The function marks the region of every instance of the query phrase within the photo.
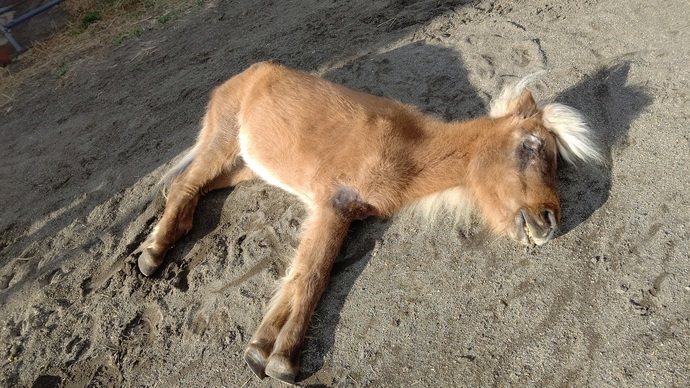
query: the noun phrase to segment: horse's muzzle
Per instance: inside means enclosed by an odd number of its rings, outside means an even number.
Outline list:
[[[515,239],[526,246],[540,245],[544,244],[554,237],[555,233],[558,228],[558,224],[556,216],[553,210],[549,209],[543,209],[537,214],[532,214],[525,209],[520,209],[515,218]]]

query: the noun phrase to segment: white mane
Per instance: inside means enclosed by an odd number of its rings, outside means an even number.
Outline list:
[[[475,206],[469,193],[464,189],[460,187],[454,187],[449,189],[426,196],[406,206],[403,210],[427,222],[433,221],[443,214],[448,214],[454,220],[454,226],[466,230],[469,226],[475,210]]]
[[[571,164],[575,164],[578,159],[586,163],[595,164],[605,164],[606,161],[595,141],[594,136],[584,117],[575,109],[565,105],[557,103],[551,103],[542,108],[544,126],[554,134],[556,138],[559,152],[564,159]]]

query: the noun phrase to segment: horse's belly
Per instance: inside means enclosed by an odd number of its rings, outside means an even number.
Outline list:
[[[239,132],[240,154],[246,165],[263,180],[269,184],[280,188],[299,197],[304,202],[309,205],[313,205],[315,201],[314,194],[311,188],[311,182],[304,166],[299,163],[299,155],[295,155],[294,151],[282,146],[278,146],[273,149],[268,149],[260,139],[254,139],[247,128],[242,128]]]

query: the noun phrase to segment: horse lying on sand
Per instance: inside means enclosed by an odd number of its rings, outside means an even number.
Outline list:
[[[200,195],[214,189],[233,186],[256,176],[299,197],[308,207],[308,216],[303,225],[302,238],[292,262],[245,351],[245,361],[259,378],[269,376],[292,384],[299,370],[300,348],[314,310],[329,281],[330,272],[351,222],[372,216],[387,217],[410,205],[427,211],[444,207],[460,215],[476,212],[487,228],[527,245],[541,245],[553,238],[561,217],[556,178],[558,154],[567,162],[600,163],[604,160],[583,117],[575,109],[556,103],[538,105],[527,87],[528,78],[504,90],[492,104],[489,115],[462,122],[443,122],[397,101],[355,91],[320,78],[271,63],[258,63],[222,84],[213,93],[195,146],[164,178],[167,200],[162,218],[141,246],[138,265],[143,275],[150,276],[160,267],[169,248],[192,228],[193,214]]]

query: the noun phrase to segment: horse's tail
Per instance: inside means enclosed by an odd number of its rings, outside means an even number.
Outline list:
[[[197,147],[196,145],[188,151],[182,159],[181,159],[162,177],[158,183],[158,186],[161,190],[165,198],[167,197],[168,190],[172,181],[184,172],[195,158],[197,151]]]

